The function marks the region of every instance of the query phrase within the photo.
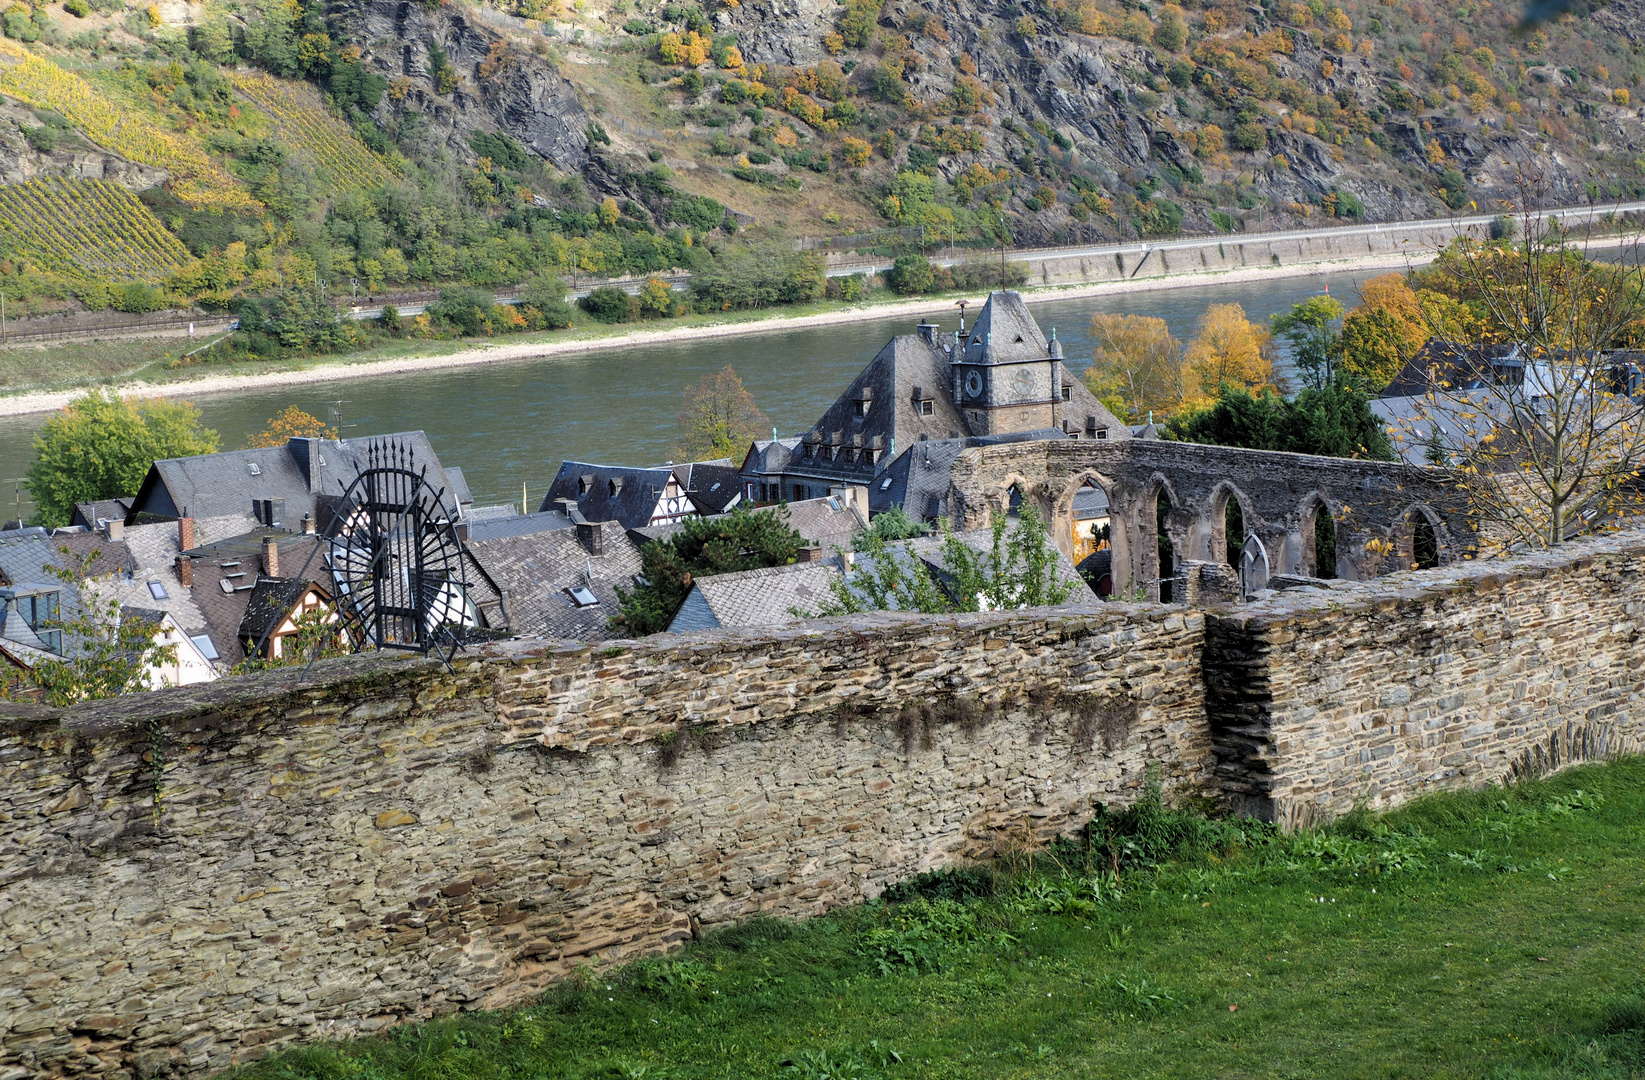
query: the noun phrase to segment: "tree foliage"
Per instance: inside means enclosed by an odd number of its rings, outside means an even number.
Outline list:
[[[1267,387],[1256,393],[1244,388],[1226,384],[1212,406],[1174,416],[1165,427],[1167,437],[1191,442],[1338,457],[1393,460],[1392,446],[1383,422],[1371,409],[1363,391],[1342,380],[1321,388],[1307,387],[1289,401]]]
[[[76,503],[134,495],[155,460],[215,452],[219,446],[217,432],[201,427],[199,410],[191,403],[161,399],[123,399],[101,390],[94,390],[72,402],[46,422],[34,442],[36,458],[26,474],[40,524],[55,528],[69,523]]]
[[[1487,536],[1503,544],[1555,547],[1575,533],[1643,509],[1639,479],[1645,448],[1645,414],[1635,369],[1618,365],[1610,350],[1632,344],[1645,311],[1645,274],[1638,267],[1592,261],[1573,230],[1554,231],[1533,208],[1546,203],[1539,178],[1521,177],[1519,243],[1485,243],[1459,238],[1418,280],[1447,301],[1423,307],[1433,337],[1447,337],[1442,320],[1465,311],[1478,317],[1481,330],[1471,341],[1515,346],[1524,369],[1483,370],[1462,378],[1446,372],[1433,379],[1419,407],[1412,438],[1427,438],[1430,455],[1449,462]]]
[[[1172,337],[1163,318],[1098,313],[1092,317],[1091,331],[1095,344],[1093,363],[1083,376],[1090,390],[1116,414],[1137,420],[1157,410],[1163,416],[1178,409],[1198,391],[1186,370],[1181,343]]]
[[[246,448],[272,447],[283,446],[292,438],[338,439],[338,431],[312,415],[293,405],[287,407],[269,421],[265,430],[247,439]]]
[[[787,522],[787,509],[779,506],[755,510],[744,506],[718,517],[689,517],[683,520],[681,530],[667,539],[646,544],[641,552],[641,583],[632,591],[618,587],[620,613],[612,619],[613,628],[636,637],[665,631],[688,594],[693,580],[722,573],[792,564],[805,541]]]
[[[871,531],[859,535],[854,570],[848,575],[830,582],[832,597],[821,602],[816,612],[794,612],[806,618],[888,610],[946,613],[1048,606],[1064,602],[1076,584],[1057,575],[1058,555],[1042,519],[1032,507],[1024,506],[1015,522],[1003,514],[994,516],[988,545],[979,550],[945,528],[939,546],[941,569],[935,572],[906,546],[896,545]]]
[[[1215,396],[1224,384],[1254,389],[1274,384],[1273,366],[1268,353],[1270,335],[1268,330],[1247,320],[1243,307],[1236,303],[1210,305],[1199,321],[1196,336],[1184,350],[1187,363],[1200,392],[1207,397]]]
[[[1287,340],[1293,348],[1293,361],[1302,374],[1305,385],[1316,388],[1326,387],[1334,381],[1339,349],[1337,327],[1345,312],[1343,305],[1330,295],[1321,295],[1308,298],[1294,305],[1291,311],[1277,314],[1271,317],[1271,329],[1274,334]]]
[[[679,459],[689,461],[728,457],[739,461],[751,442],[770,432],[770,421],[758,408],[753,398],[731,366],[727,366],[719,372],[708,374],[684,391],[684,399],[678,420],[680,439],[675,450]]]

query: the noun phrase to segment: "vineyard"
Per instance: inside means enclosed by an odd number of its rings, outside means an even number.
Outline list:
[[[163,168],[172,174],[174,194],[187,204],[205,209],[260,210],[260,205],[236,185],[232,177],[190,140],[158,129],[139,120],[135,110],[123,109],[102,90],[93,87],[79,76],[32,54],[10,40],[0,40],[0,92],[39,108],[54,110],[71,120],[87,136],[109,150],[131,160]]]
[[[368,190],[390,182],[396,175],[387,160],[364,145],[347,125],[327,111],[310,86],[278,80],[264,73],[238,73],[230,76],[236,87],[259,107],[273,117],[286,143],[303,156],[332,191]]]
[[[116,185],[98,180],[40,179],[0,186],[0,243],[5,243],[10,256],[66,280],[161,281],[194,261],[187,250],[132,193]]]

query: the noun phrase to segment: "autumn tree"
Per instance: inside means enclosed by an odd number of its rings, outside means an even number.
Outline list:
[[[199,410],[191,403],[161,399],[123,399],[101,390],[94,390],[70,403],[48,420],[34,441],[36,457],[26,476],[36,506],[38,522],[51,528],[68,525],[77,503],[134,495],[155,460],[216,452],[218,433],[201,426]]]
[[[1308,298],[1294,305],[1290,311],[1276,314],[1270,320],[1273,334],[1286,339],[1291,345],[1294,364],[1301,373],[1305,385],[1317,389],[1330,385],[1335,379],[1339,350],[1338,324],[1345,312],[1343,305],[1328,294]]]
[[[1466,310],[1480,317],[1480,332],[1467,344],[1511,347],[1517,355],[1507,364],[1476,348],[1463,353],[1458,370],[1434,372],[1409,437],[1427,441],[1433,456],[1450,462],[1484,534],[1500,543],[1552,548],[1584,529],[1642,510],[1639,477],[1645,446],[1645,408],[1637,389],[1638,371],[1617,361],[1611,351],[1626,343],[1645,309],[1645,276],[1638,267],[1593,261],[1573,227],[1553,231],[1538,211],[1544,193],[1535,179],[1521,180],[1520,243],[1485,243],[1459,238],[1420,282],[1451,302],[1424,306],[1432,336],[1450,340],[1444,320]]]
[[[317,438],[334,440],[338,438],[338,429],[326,425],[319,419],[295,406],[288,406],[269,421],[263,431],[250,437],[245,445],[246,449],[255,448],[283,446],[292,438]]]
[[[680,460],[701,460],[722,457],[739,457],[753,441],[770,431],[770,421],[757,407],[753,398],[731,366],[727,365],[722,371],[707,375],[684,391],[684,402],[678,417],[680,436],[675,452]]]
[[[1163,318],[1098,313],[1092,317],[1091,330],[1095,348],[1092,366],[1083,374],[1089,389],[1115,413],[1139,420],[1155,410],[1166,415],[1182,407],[1191,396],[1198,398],[1198,387],[1189,379],[1180,342],[1173,338]]]
[[[1252,324],[1239,304],[1211,304],[1198,323],[1196,337],[1188,344],[1185,355],[1194,387],[1205,398],[1215,397],[1223,384],[1253,389],[1274,384],[1273,365],[1267,353],[1271,336],[1267,328]]]

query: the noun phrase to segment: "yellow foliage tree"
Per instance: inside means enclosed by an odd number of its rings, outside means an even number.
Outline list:
[[[338,439],[337,428],[326,426],[321,420],[293,405],[287,407],[277,415],[269,420],[265,430],[248,438],[246,449],[283,446],[292,438],[309,438]]]
[[[620,217],[620,212],[618,204],[614,197],[607,196],[600,205],[598,213],[601,224],[608,227],[615,225]]]
[[[1165,320],[1154,317],[1098,313],[1092,319],[1091,332],[1095,345],[1093,364],[1083,375],[1090,390],[1115,412],[1138,420],[1155,411],[1162,415],[1178,410],[1191,400],[1197,403],[1201,398],[1187,371],[1181,345],[1170,333]]]
[[[1273,384],[1273,366],[1267,352],[1271,337],[1267,328],[1250,322],[1239,303],[1210,305],[1199,321],[1197,335],[1185,350],[1185,357],[1197,389],[1207,398],[1215,397],[1224,383],[1252,390]]]

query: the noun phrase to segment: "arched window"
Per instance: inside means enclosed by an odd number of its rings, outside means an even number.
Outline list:
[[[1424,513],[1416,511],[1411,515],[1412,563],[1414,569],[1429,569],[1439,566],[1439,555],[1438,542],[1432,525]]]
[[[1223,513],[1224,537],[1224,561],[1228,566],[1237,568],[1240,563],[1240,552],[1246,535],[1242,507],[1238,499],[1231,494],[1226,499]]]
[[[1019,485],[1013,484],[1008,491],[1007,516],[1013,518],[1019,517],[1023,499],[1023,494]]]
[[[1322,502],[1316,502],[1313,509],[1312,534],[1312,566],[1308,568],[1311,576],[1318,578],[1337,578],[1336,535],[1334,521],[1328,507]]]
[[[1159,585],[1159,598],[1162,603],[1173,603],[1171,580],[1174,576],[1174,549],[1167,530],[1167,521],[1172,505],[1165,489],[1161,487],[1157,496],[1155,522],[1158,547]]]

